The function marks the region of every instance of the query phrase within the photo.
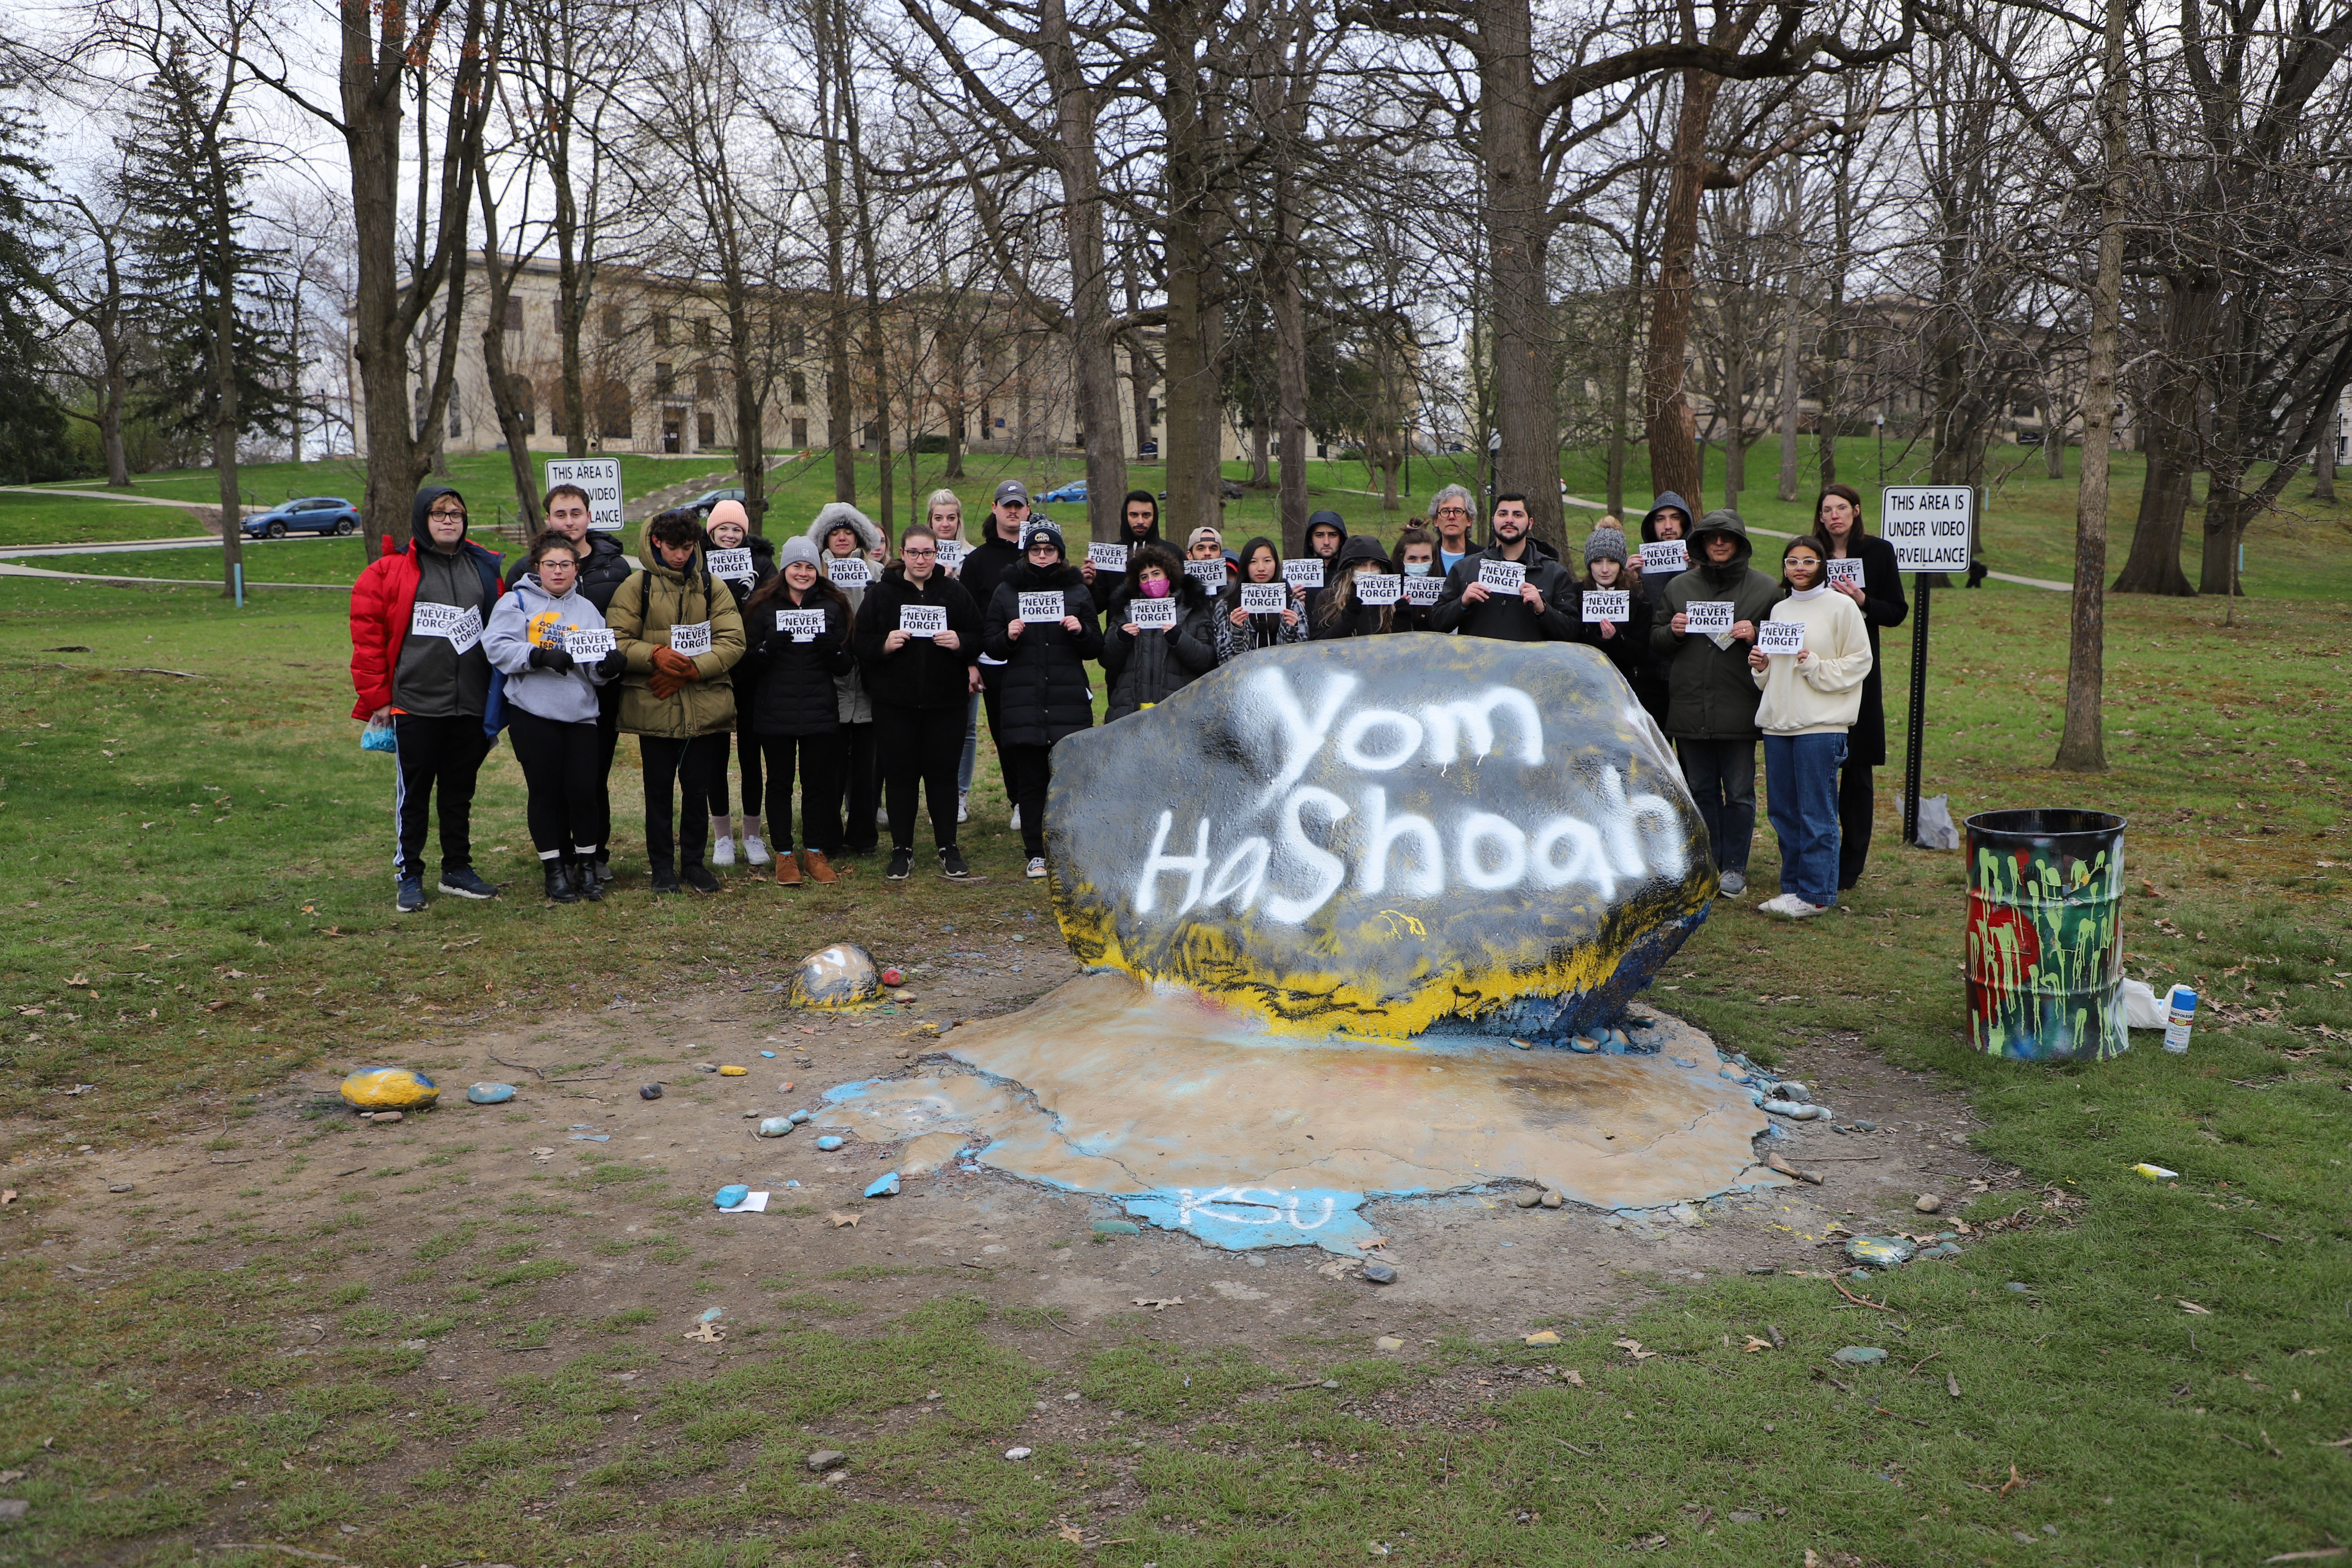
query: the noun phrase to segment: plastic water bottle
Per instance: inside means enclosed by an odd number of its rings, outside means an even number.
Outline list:
[[[2171,989],[2168,1000],[2168,1017],[2163,1042],[2164,1049],[2170,1054],[2185,1054],[2188,1050],[2198,997],[2196,992],[2189,986],[2178,984]]]

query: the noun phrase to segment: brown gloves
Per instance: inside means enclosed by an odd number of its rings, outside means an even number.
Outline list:
[[[648,679],[648,687],[656,698],[666,700],[676,694],[686,684],[701,679],[701,671],[692,659],[667,647],[657,647],[651,655],[655,668]]]

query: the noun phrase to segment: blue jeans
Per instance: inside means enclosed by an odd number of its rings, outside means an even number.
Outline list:
[[[1781,849],[1780,889],[1817,907],[1835,905],[1839,876],[1840,826],[1838,770],[1847,752],[1848,738],[1843,731],[1787,736],[1767,734],[1764,738],[1769,816]]]
[[[1755,742],[1748,740],[1729,741],[1677,739],[1675,743],[1684,777],[1708,833],[1710,851],[1719,873],[1736,872],[1745,876],[1749,858],[1755,822]]]
[[[981,702],[981,695],[975,691],[969,699],[964,733],[957,778],[960,795],[969,794],[975,763]]]

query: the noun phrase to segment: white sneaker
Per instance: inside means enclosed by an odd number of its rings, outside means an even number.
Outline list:
[[[1792,919],[1807,919],[1828,913],[1830,906],[1814,905],[1790,895],[1791,908],[1789,912]]]
[[[745,858],[748,864],[755,867],[769,865],[773,858],[761,837],[747,834],[743,839]]]
[[[969,822],[968,793],[960,794],[956,821],[960,824],[963,824]]]
[[[1021,829],[1021,816],[1020,808],[1016,805],[1012,808],[1009,824],[1011,830],[1017,832]]]
[[[1757,905],[1758,912],[1779,916],[1796,918],[1796,910],[1803,905],[1792,893],[1783,893]]]
[[[735,863],[734,840],[731,835],[723,835],[716,838],[711,857],[711,864],[718,868],[731,868]]]
[[[1041,856],[1029,860],[1026,870],[1026,877],[1032,879],[1042,879],[1047,877],[1048,872],[1046,860]]]

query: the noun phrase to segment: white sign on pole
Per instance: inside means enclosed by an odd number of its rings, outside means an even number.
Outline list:
[[[598,531],[617,531],[624,526],[620,460],[616,458],[550,458],[545,463],[547,489],[568,483],[583,489],[589,498],[590,527]]]
[[[1129,619],[1140,630],[1171,630],[1177,626],[1179,618],[1179,605],[1176,600],[1170,598],[1155,599],[1139,596],[1130,600],[1128,605]]]
[[[1023,592],[1018,595],[1019,619],[1024,623],[1038,624],[1059,624],[1068,613],[1064,594],[1057,590],[1045,592]]]
[[[1355,592],[1359,603],[1366,606],[1392,605],[1403,596],[1403,579],[1401,574],[1389,574],[1364,573],[1355,578]]]
[[[1917,573],[1966,572],[1969,563],[1975,498],[1973,488],[1966,486],[1892,486],[1882,489],[1881,534],[1894,546],[1898,570]]]
[[[900,629],[915,637],[930,638],[948,629],[946,608],[940,606],[905,605],[900,609]]]
[[[1736,605],[1734,601],[1691,601],[1685,608],[1686,633],[1693,635],[1718,636],[1729,634],[1736,623]]]
[[[1645,573],[1652,572],[1679,573],[1688,569],[1687,547],[1685,541],[1678,539],[1670,541],[1646,542],[1640,546],[1643,569]]]
[[[1630,593],[1625,591],[1588,590],[1581,595],[1582,621],[1587,624],[1624,623],[1630,619]]]
[[[1276,584],[1244,584],[1239,590],[1240,608],[1251,615],[1281,613],[1289,606],[1289,593],[1284,585]]]
[[[1325,583],[1325,563],[1322,557],[1310,555],[1284,561],[1282,564],[1283,581],[1291,586],[1310,589],[1319,589]]]
[[[1770,619],[1759,623],[1758,650],[1769,655],[1794,655],[1802,651],[1804,643],[1804,625],[1800,621]]]

